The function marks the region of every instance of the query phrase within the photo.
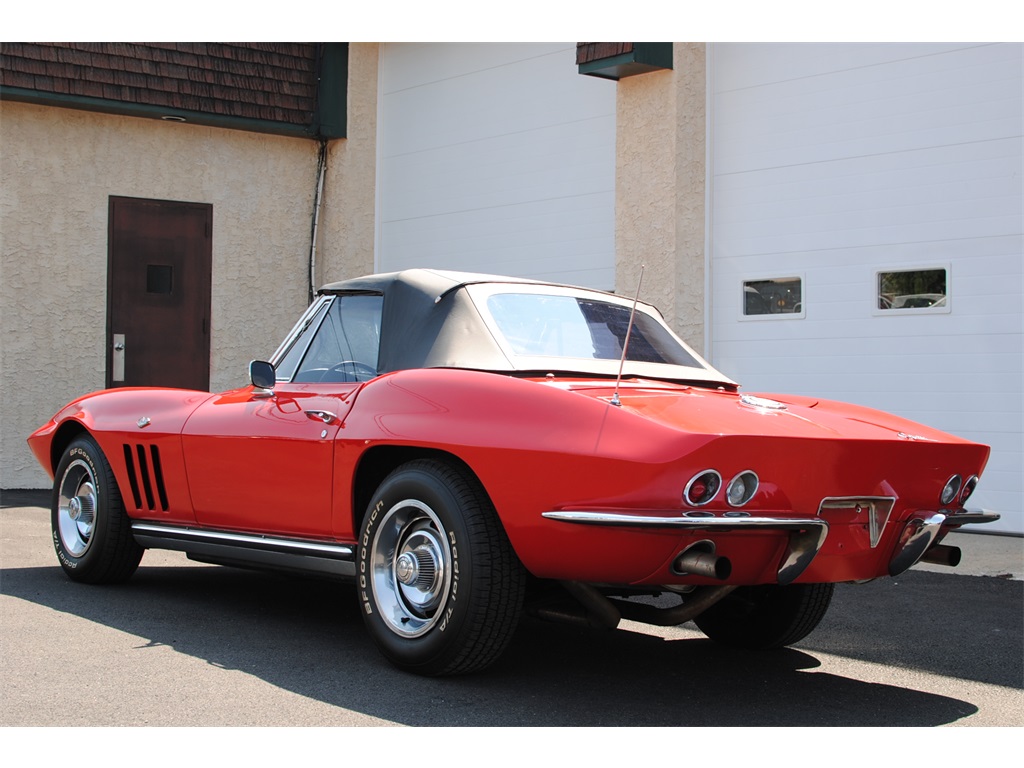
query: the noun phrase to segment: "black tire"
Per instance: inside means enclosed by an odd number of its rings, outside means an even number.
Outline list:
[[[712,640],[726,646],[749,649],[766,649],[783,647],[798,642],[813,631],[827,612],[834,590],[834,584],[822,584],[772,585],[740,587],[702,613],[694,620],[699,629]]]
[[[127,580],[137,569],[144,550],[134,540],[119,490],[109,464],[95,440],[90,435],[82,435],[73,440],[65,451],[56,470],[51,501],[51,527],[54,546],[62,569],[73,581],[96,584],[118,583]]]
[[[509,644],[521,614],[526,576],[487,495],[474,476],[458,466],[427,458],[402,465],[385,479],[371,501],[361,527],[358,558],[358,592],[365,623],[378,648],[392,664],[407,671],[430,676],[464,674],[481,670],[494,662]]]

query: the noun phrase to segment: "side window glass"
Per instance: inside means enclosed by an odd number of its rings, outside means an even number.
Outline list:
[[[336,297],[293,378],[297,382],[341,382],[364,381],[377,376],[377,370],[383,297],[375,295],[352,295]]]

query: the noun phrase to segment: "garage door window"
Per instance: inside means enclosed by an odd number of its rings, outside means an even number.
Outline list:
[[[742,313],[743,318],[804,318],[803,301],[803,280],[801,276],[751,279],[743,280]]]
[[[949,267],[936,267],[920,269],[881,271],[876,275],[877,296],[876,313],[881,314],[924,313],[949,312]]]

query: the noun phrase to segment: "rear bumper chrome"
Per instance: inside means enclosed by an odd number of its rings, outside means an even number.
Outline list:
[[[788,532],[789,540],[786,550],[777,569],[777,577],[780,584],[789,584],[804,571],[820,550],[826,538],[829,527],[827,521],[816,517],[807,518],[741,517],[667,517],[656,512],[625,512],[594,510],[561,510],[542,513],[544,518],[566,522],[607,526],[662,528],[671,530],[728,532],[733,531],[763,530]]]
[[[829,522],[818,516],[800,518],[761,516],[714,516],[709,513],[701,516],[667,516],[657,511],[630,511],[567,509],[542,513],[543,518],[570,523],[605,526],[651,528],[688,532],[708,531],[721,533],[756,530],[787,532],[789,539],[787,548],[776,570],[779,584],[789,584],[801,575],[820,551],[829,531]],[[941,510],[937,512],[917,512],[904,526],[889,564],[889,575],[897,575],[918,563],[948,530],[965,525],[993,522],[1001,517],[991,512]],[[889,518],[893,499],[871,498],[860,499],[869,513],[871,547],[876,546]],[[823,501],[822,510],[850,507],[850,499],[830,499]]]
[[[905,524],[897,545],[889,564],[889,575],[894,576],[904,572],[924,558],[927,552],[941,540],[942,535],[950,529],[969,524],[979,524],[993,522],[1001,518],[999,514],[981,511],[967,511],[955,512],[948,510],[941,510],[934,513],[920,513]]]

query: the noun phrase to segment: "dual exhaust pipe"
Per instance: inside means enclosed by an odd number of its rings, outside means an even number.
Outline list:
[[[678,575],[693,575],[723,581],[730,577],[732,570],[730,559],[717,555],[714,542],[707,540],[701,540],[689,546],[678,555],[673,562],[672,571]],[[961,561],[962,553],[959,547],[940,544],[934,544],[924,552],[919,561],[955,568]]]
[[[701,540],[689,546],[674,559],[672,566],[673,572],[678,575],[692,575],[719,580],[725,580],[731,575],[732,567],[729,558],[716,555],[716,548],[714,542],[707,540]]]

